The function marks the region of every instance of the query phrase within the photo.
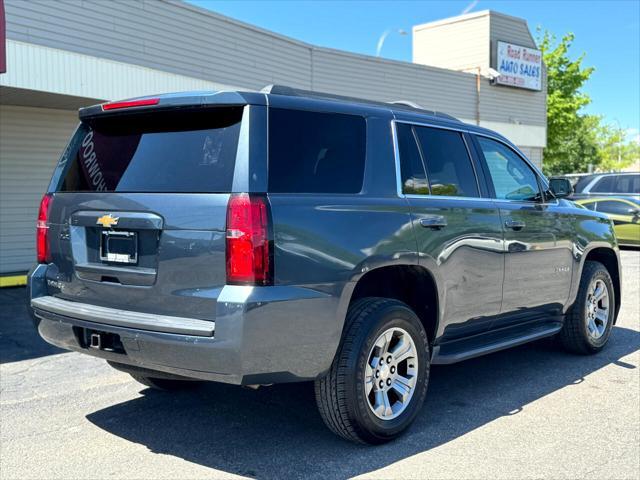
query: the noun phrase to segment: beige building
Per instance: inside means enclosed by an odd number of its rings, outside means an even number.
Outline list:
[[[259,89],[270,83],[385,101],[408,100],[496,130],[513,140],[536,163],[541,165],[546,133],[546,87],[542,73],[538,90],[499,85],[488,78],[495,65],[494,52],[499,41],[530,48],[536,47],[524,20],[492,12],[476,13],[414,27],[414,62],[400,62],[314,46],[175,0],[132,0],[125,2],[90,0],[5,0],[7,71],[0,75],[0,277],[0,284],[18,283],[35,259],[35,219],[40,198],[47,187],[51,172],[77,122],[77,109],[84,105],[133,96],[182,90]]]

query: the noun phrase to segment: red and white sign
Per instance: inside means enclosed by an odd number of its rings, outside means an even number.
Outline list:
[[[505,42],[498,41],[497,46],[496,69],[500,74],[495,81],[498,84],[534,90],[542,90],[542,54],[540,50],[530,48],[516,45]]]

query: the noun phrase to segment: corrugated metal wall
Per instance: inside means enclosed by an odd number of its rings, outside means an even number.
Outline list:
[[[475,75],[402,62],[396,62],[316,47],[186,4],[169,0],[124,1],[60,0],[55,2],[46,0],[5,0],[8,38],[96,56],[217,82],[255,89],[274,83],[382,100],[405,99],[466,119],[475,118]],[[545,95],[540,93],[486,86],[481,93],[482,117],[484,121],[545,125]],[[513,112],[514,119],[505,118],[505,112]]]
[[[7,57],[10,66],[7,72],[0,76],[0,86],[7,87],[87,98],[107,100],[140,96],[152,93],[165,93],[183,90],[212,90],[237,89],[237,85],[229,85],[158,70],[69,51],[8,39],[6,43]],[[0,101],[5,104],[11,104],[3,97]]]
[[[19,272],[27,269],[35,262],[35,224],[39,202],[49,183],[53,169],[57,161],[77,123],[77,113],[72,111],[0,105],[0,273]]]
[[[92,1],[6,0],[7,38],[23,41],[149,67],[156,69],[228,84],[235,84],[242,78],[244,87],[258,89],[269,83],[277,83],[310,89],[310,60],[309,49],[303,45],[218,15],[207,13],[185,4],[157,1]]]
[[[423,67],[402,62],[384,60],[336,51],[314,51],[314,72],[313,83],[314,89],[321,91],[337,92],[341,94],[384,101],[403,100],[411,100],[429,108],[446,112],[461,118],[475,118],[475,76],[454,73],[443,69],[431,68],[426,73]]]

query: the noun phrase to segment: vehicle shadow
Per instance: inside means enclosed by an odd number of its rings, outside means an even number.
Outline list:
[[[47,343],[37,334],[27,311],[27,297],[26,288],[22,287],[0,288],[0,364],[36,358],[66,352]]]
[[[87,415],[89,421],[108,432],[133,442],[144,445],[154,452],[166,454],[229,473],[269,479],[283,478],[284,472],[293,472],[301,478],[345,478],[373,471],[415,454],[429,450],[459,437],[501,417],[518,414],[532,402],[562,388],[583,382],[587,375],[611,364],[624,368],[637,368],[620,359],[640,348],[640,333],[630,329],[615,327],[608,348],[597,355],[584,357],[563,353],[548,341],[538,342],[454,365],[433,367],[427,402],[412,428],[397,441],[378,447],[357,446],[340,439],[326,429],[316,411],[312,383],[264,387],[256,391],[220,384],[210,384],[192,392],[169,393],[144,390],[141,397]]]

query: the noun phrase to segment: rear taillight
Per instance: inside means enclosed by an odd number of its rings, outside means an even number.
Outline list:
[[[42,198],[39,209],[37,222],[36,237],[37,263],[49,263],[51,259],[50,256],[50,248],[48,232],[49,232],[49,212],[53,198],[51,194],[45,194]]]
[[[267,285],[272,284],[273,276],[273,262],[270,241],[270,208],[266,196],[243,194],[232,194],[229,200],[227,210],[226,245],[226,265],[227,283],[232,284]]]

